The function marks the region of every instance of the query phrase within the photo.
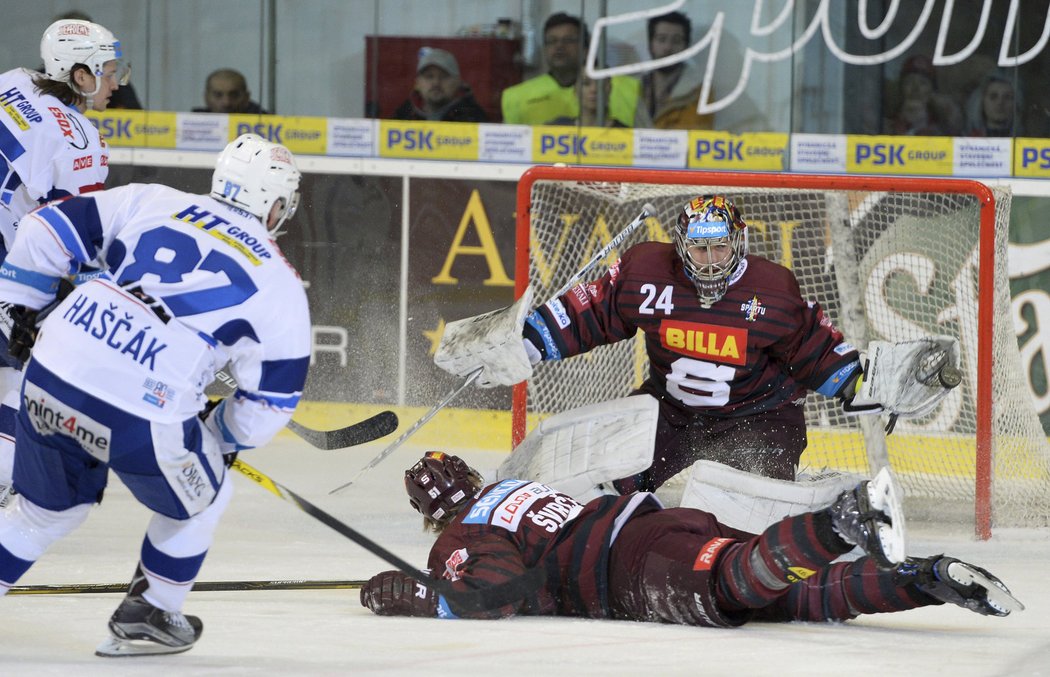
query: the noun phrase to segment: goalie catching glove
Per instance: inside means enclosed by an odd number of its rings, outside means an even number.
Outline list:
[[[478,383],[482,387],[493,387],[499,385],[513,385],[531,377],[533,367],[524,344],[523,329],[526,317],[531,309],[534,293],[531,284],[516,302],[507,308],[453,322],[446,326],[434,358],[435,364],[442,369],[456,376],[465,377],[482,368]]]
[[[875,340],[869,343],[866,353],[861,356],[863,375],[845,387],[843,409],[848,414],[889,413],[894,416],[919,417],[932,412],[940,402],[962,379],[959,370],[960,354],[958,340],[950,336],[936,335],[914,340],[895,343]]]

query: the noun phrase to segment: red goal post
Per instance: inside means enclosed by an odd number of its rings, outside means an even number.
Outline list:
[[[1019,354],[1012,326],[1006,256],[1010,192],[971,180],[538,166],[525,171],[518,183],[515,282],[516,297],[532,282],[542,304],[650,202],[658,212],[583,279],[596,280],[624,249],[647,238],[669,241],[668,229],[686,201],[699,194],[720,193],[733,197],[749,225],[749,250],[793,269],[806,297],[817,300],[850,341],[862,348],[870,339],[905,340],[926,332],[956,335],[962,343],[964,381],[931,416],[900,423],[888,438],[875,417],[844,417],[835,401],[812,394],[805,405],[810,441],[802,466],[866,472],[889,461],[906,489],[910,514],[929,512],[932,520],[972,521],[978,538],[990,538],[992,526],[1046,526],[1050,521],[1050,450],[1021,375]],[[539,365],[531,380],[514,387],[512,409],[514,446],[544,417],[565,409],[624,396],[646,376],[647,361],[637,338],[567,360]]]

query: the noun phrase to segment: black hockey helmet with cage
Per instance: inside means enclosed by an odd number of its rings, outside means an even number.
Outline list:
[[[673,237],[676,249],[687,275],[697,288],[698,298],[706,308],[721,299],[726,292],[730,278],[736,273],[747,254],[746,225],[739,210],[729,198],[719,195],[698,196],[686,203],[676,222]],[[730,245],[731,255],[725,260],[699,264],[690,254],[690,248],[709,247],[723,244]]]
[[[449,521],[482,485],[482,479],[479,473],[458,457],[438,451],[428,451],[418,462],[405,472],[405,484],[411,506],[424,516],[440,524]]]

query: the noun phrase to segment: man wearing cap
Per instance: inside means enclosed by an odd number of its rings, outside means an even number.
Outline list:
[[[392,119],[464,122],[487,122],[489,118],[474,97],[469,86],[461,80],[458,64],[454,56],[448,51],[424,46],[419,53],[414,89],[410,95],[394,113]]]

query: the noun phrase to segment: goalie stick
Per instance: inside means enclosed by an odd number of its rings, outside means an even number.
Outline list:
[[[310,590],[333,589],[360,589],[366,581],[360,580],[293,580],[196,581],[191,589],[195,592],[218,592],[264,590]],[[85,584],[46,584],[14,586],[6,593],[10,595],[67,594],[93,594],[126,593],[131,583],[91,583]]]
[[[338,429],[326,431],[309,428],[294,421],[289,421],[287,427],[298,436],[316,448],[323,450],[334,450],[367,443],[385,436],[395,431],[399,423],[397,415],[392,411],[386,410],[360,422]],[[233,390],[237,388],[237,381],[229,374],[221,370],[215,373],[215,379]]]
[[[504,583],[486,588],[468,591],[457,591],[452,586],[452,582],[444,579],[435,579],[356,530],[308,501],[304,498],[238,458],[231,466],[260,486],[282,499],[291,503],[301,510],[357,544],[372,554],[384,560],[415,580],[430,587],[443,596],[454,614],[459,610],[470,612],[496,608],[518,601],[540,588],[547,577],[544,566],[538,566]]]
[[[363,473],[379,464],[420,428],[431,419],[442,409],[450,404],[459,394],[480,377],[483,370],[479,368],[465,377],[463,381],[452,389],[447,396],[433,407],[409,428],[403,435],[382,451],[365,466],[349,481],[330,491],[329,496],[349,488]],[[641,225],[656,214],[656,207],[650,203],[645,203],[639,215],[605,245],[558,290],[551,298],[556,298],[566,293],[582,279],[584,275],[609,254],[612,250],[620,245]]]

